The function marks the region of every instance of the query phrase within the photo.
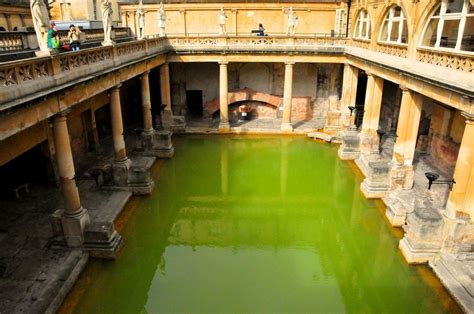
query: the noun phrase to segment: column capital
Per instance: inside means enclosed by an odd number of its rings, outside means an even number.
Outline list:
[[[222,61],[218,61],[218,64],[222,66],[227,65],[228,65],[229,62],[226,60],[220,60]]]
[[[118,84],[112,87],[111,90],[112,91],[119,92],[120,90],[121,85],[122,87],[122,83]]]
[[[344,64],[345,65],[343,66],[348,68],[352,66],[347,62],[345,62]]]
[[[373,73],[367,70],[364,70],[365,74],[366,72],[367,77],[372,76],[373,76]]]
[[[401,89],[402,93],[411,93],[412,91],[405,86],[407,85],[400,85],[399,88]]]
[[[53,120],[66,120],[68,115],[72,110],[69,108],[64,110],[60,112],[59,112],[52,117]]]
[[[295,62],[293,61],[286,61],[285,64],[287,66],[292,65],[290,66],[295,65]]]
[[[150,72],[150,70],[148,70],[144,71],[141,75],[143,77],[144,76],[148,76]]]
[[[470,113],[462,111],[461,114],[462,116],[466,118],[466,124],[474,124],[474,113]]]

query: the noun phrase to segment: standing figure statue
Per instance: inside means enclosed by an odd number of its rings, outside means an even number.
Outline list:
[[[103,46],[113,45],[114,43],[115,42],[111,39],[112,25],[112,16],[113,12],[110,1],[108,0],[102,0],[102,18],[104,33],[104,40],[102,43]]]
[[[166,35],[165,31],[166,25],[166,14],[164,8],[163,2],[161,2],[160,5],[157,17],[158,17],[158,21],[159,35],[160,37],[164,37]]]
[[[219,35],[225,35],[226,33],[226,21],[227,17],[225,13],[223,8],[221,6],[221,9],[218,14],[217,18],[219,27]]]
[[[49,16],[48,10],[44,1],[42,0],[30,0],[30,5],[33,23],[34,27],[37,37],[38,43],[40,50],[43,54],[47,54],[50,50],[48,47],[48,32],[50,27]]]
[[[287,32],[287,35],[294,35],[297,24],[297,22],[298,18],[293,10],[293,6],[292,8],[291,6],[288,12]]]
[[[137,9],[138,23],[138,37],[139,39],[143,39],[144,37],[145,19],[145,11],[143,7],[143,3],[142,0],[140,0],[139,3],[139,8]]]

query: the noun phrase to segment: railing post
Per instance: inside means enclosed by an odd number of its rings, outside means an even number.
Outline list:
[[[57,75],[61,73],[61,69],[60,58],[58,57],[52,57],[54,56],[50,57],[51,64],[51,68],[53,75],[53,76]]]

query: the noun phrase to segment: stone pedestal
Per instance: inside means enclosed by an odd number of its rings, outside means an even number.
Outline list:
[[[81,207],[78,211],[74,213],[70,213],[62,209],[59,209],[54,212],[50,219],[54,236],[60,237],[64,239],[65,244],[70,247],[79,247],[83,246],[84,239],[84,235],[83,230],[89,225],[90,221],[89,216],[87,210]]]
[[[366,198],[380,198],[384,197],[389,189],[389,175],[390,167],[388,161],[380,159],[376,161],[372,161],[368,163],[367,176],[361,184],[361,189],[363,193]]]
[[[338,132],[342,130],[342,124],[341,119],[342,115],[341,111],[329,111],[327,114],[327,118],[325,127],[324,128],[325,133],[329,133],[333,134]]]
[[[359,134],[360,140],[360,144],[359,148],[361,153],[367,155],[375,152],[378,153],[378,138],[372,134],[364,131]]]
[[[391,181],[390,186],[391,184],[392,189],[400,189],[409,190],[413,188],[414,180],[414,171],[412,165],[405,165],[396,163],[392,167],[390,174]]]
[[[173,121],[171,127],[171,131],[174,133],[184,133],[185,131],[186,125],[186,121],[185,116],[173,116],[172,119]]]
[[[154,182],[151,178],[150,173],[150,169],[155,161],[155,157],[134,157],[133,160],[127,159],[119,162],[115,162],[112,166],[113,185],[103,187],[112,190],[126,190],[130,191],[135,195],[147,195],[151,194],[154,188]]]
[[[398,195],[395,191],[391,191],[382,199],[386,205],[386,210],[385,215],[392,226],[396,227],[400,227],[405,224],[407,212],[413,211],[413,205],[409,196],[407,195]]]
[[[98,258],[113,259],[117,257],[120,250],[123,245],[122,236],[115,230],[114,223],[104,222],[102,223],[96,223],[92,224],[86,228],[85,232],[85,236],[84,249],[89,252],[90,256]]]
[[[441,250],[442,238],[444,222],[442,216],[438,210],[438,203],[435,199],[436,196],[428,191],[422,195],[418,196],[415,202],[415,207],[413,212],[407,215],[407,223],[405,227],[406,232],[404,237],[400,242],[399,247],[403,255],[408,263],[426,263],[433,259]]]
[[[153,129],[149,130],[143,130],[139,139],[138,138],[138,143],[137,148],[134,153],[140,156],[145,156],[163,158],[169,158],[173,157],[174,153],[174,148],[172,144],[171,138],[172,134],[170,131],[164,130],[157,131]]]
[[[360,141],[357,130],[354,128],[350,128],[343,134],[342,139],[342,143],[338,151],[338,156],[343,160],[354,160],[358,158],[360,153],[359,147]]]
[[[291,123],[282,123],[281,127],[281,131],[286,132],[293,132],[293,127]]]

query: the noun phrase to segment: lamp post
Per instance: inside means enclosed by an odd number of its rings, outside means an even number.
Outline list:
[[[449,186],[449,190],[451,191],[453,186],[456,182],[454,178],[446,180],[438,180],[440,176],[439,174],[432,172],[427,172],[426,171],[425,176],[428,180],[428,190],[431,190],[431,186],[434,184],[446,184]]]
[[[383,137],[385,134],[385,132],[383,130],[379,129],[375,132],[377,133],[379,137],[379,142],[378,149],[380,156],[382,152],[382,143],[383,145],[382,141]]]

